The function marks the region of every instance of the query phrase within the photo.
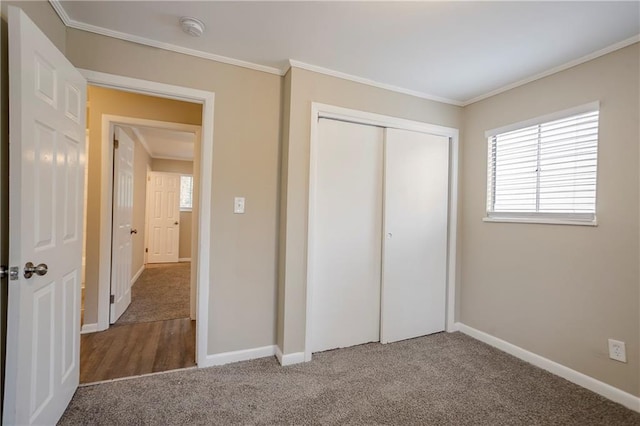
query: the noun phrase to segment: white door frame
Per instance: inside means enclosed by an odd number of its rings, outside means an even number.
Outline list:
[[[312,357],[311,322],[312,297],[314,282],[313,260],[315,255],[313,248],[313,238],[315,230],[316,186],[317,157],[319,118],[327,118],[341,120],[355,123],[422,132],[450,138],[448,238],[446,332],[456,331],[455,320],[456,292],[456,265],[458,178],[459,144],[459,133],[458,129],[389,116],[350,109],[316,102],[312,102],[311,112],[310,157],[309,184],[307,246],[306,306],[305,325],[305,344],[304,355],[305,361],[310,361]]]
[[[202,110],[200,173],[198,232],[197,283],[196,342],[196,365],[206,366],[208,342],[208,308],[210,277],[209,259],[205,259],[212,250],[211,229],[211,202],[212,198],[211,187],[204,184],[212,182],[214,110],[215,94],[212,92],[110,74],[82,69],[78,69],[89,84],[124,91],[201,104]],[[109,326],[109,311],[108,307],[110,279],[110,261],[104,261],[110,252],[111,236],[111,216],[112,178],[110,168],[103,166],[109,158],[112,163],[112,145],[102,143],[101,204],[100,251],[98,317],[97,330],[106,330]],[[101,138],[109,140],[109,135],[108,116],[104,115]]]

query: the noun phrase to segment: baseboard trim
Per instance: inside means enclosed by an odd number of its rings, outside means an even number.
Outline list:
[[[82,325],[81,330],[81,334],[85,334],[92,333],[99,331],[98,324],[96,323],[92,323],[90,324],[86,324]]]
[[[132,277],[130,285],[133,286],[137,280],[143,272],[145,268],[145,267],[144,263],[133,277]]]
[[[191,257],[187,257],[189,258],[180,258],[179,257],[178,262],[191,262]]]
[[[198,364],[199,367],[204,367],[217,366],[235,362],[245,361],[255,359],[272,356],[276,355],[276,346],[274,345],[267,346],[243,350],[227,352],[218,354],[208,355],[203,363]]]
[[[529,351],[496,337],[461,323],[456,323],[457,328],[463,333],[536,366],[592,391],[602,396],[637,412],[640,412],[640,398],[612,386],[599,380]]]
[[[300,352],[288,354],[283,354],[279,346],[275,346],[276,353],[275,354],[281,366],[286,366],[305,362],[305,356],[304,352]]]

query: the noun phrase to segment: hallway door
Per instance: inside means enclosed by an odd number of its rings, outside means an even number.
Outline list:
[[[149,239],[148,256],[148,263],[167,263],[179,261],[180,203],[180,174],[172,173],[150,172],[148,180],[149,185],[147,191],[149,199],[148,230]]]

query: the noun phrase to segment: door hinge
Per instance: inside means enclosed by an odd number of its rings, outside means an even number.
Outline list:
[[[114,149],[118,149],[119,147],[119,141],[116,139],[114,139]]]
[[[114,304],[115,302],[115,295],[110,295],[110,304]]]
[[[145,253],[148,253],[148,248],[145,248]]]

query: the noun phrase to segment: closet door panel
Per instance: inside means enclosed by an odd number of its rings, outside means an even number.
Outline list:
[[[380,340],[380,301],[381,279],[383,142],[383,132],[381,128],[326,119],[321,119],[319,123],[319,137],[316,150],[316,173],[311,178],[315,184],[313,235],[309,235],[312,248],[309,267],[312,271],[312,305],[311,320],[312,352],[320,351]]]
[[[404,130],[385,129],[385,169],[384,252],[382,295],[382,325],[381,342],[386,343],[434,333],[445,330],[447,245],[449,138]]]

